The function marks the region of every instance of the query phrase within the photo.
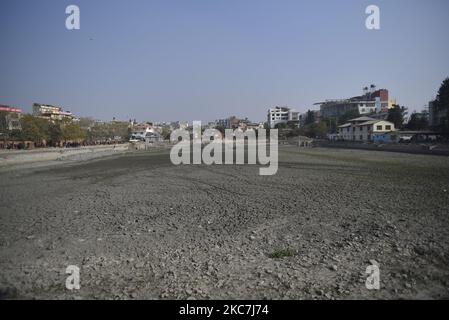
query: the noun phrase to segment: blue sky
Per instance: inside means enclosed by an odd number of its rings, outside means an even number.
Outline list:
[[[63,1],[59,0],[0,0],[0,36],[2,47],[0,57],[0,104],[9,104],[30,111],[33,102],[60,105],[78,115],[108,120],[113,118],[160,121],[165,120],[213,120],[231,115],[246,116],[253,120],[265,120],[267,108],[274,105],[288,105],[302,111],[312,108],[313,103],[331,98],[343,98],[360,94],[363,86],[373,83],[382,88],[388,88],[401,105],[420,110],[436,93],[442,80],[449,75],[449,0],[369,0],[309,0],[305,1],[223,0],[184,0],[174,1],[130,0],[126,1],[80,0]],[[81,13],[81,30],[68,31],[65,27],[65,7],[70,4],[79,5]],[[379,5],[381,14],[381,30],[366,30],[365,25],[365,8],[371,4]]]

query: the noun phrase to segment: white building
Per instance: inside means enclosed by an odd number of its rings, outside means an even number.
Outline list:
[[[360,118],[351,119],[346,123],[338,127],[338,139],[349,141],[373,141],[376,135],[381,135],[395,131],[394,123],[388,121],[376,119],[368,117],[358,117]]]
[[[160,142],[163,141],[163,136],[156,132],[147,132],[145,135],[144,139],[147,145],[150,144],[152,144],[156,142]]]
[[[153,128],[152,124],[148,123],[142,123],[133,126],[131,132],[131,140],[144,140],[147,134],[151,133],[155,133],[155,129]]]
[[[267,116],[268,124],[270,128],[274,128],[277,124],[285,123],[285,124],[290,121],[298,121],[299,123],[299,112],[289,107],[283,106],[285,107],[277,106],[273,108],[269,108]]]
[[[65,111],[60,107],[56,106],[37,103],[33,103],[33,115],[50,120],[72,120],[75,118],[73,114],[69,111]]]

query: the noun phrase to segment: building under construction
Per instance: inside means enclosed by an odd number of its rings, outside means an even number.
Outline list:
[[[376,90],[376,85],[372,85],[369,87],[363,87],[363,95],[345,99],[338,99],[326,100],[323,102],[315,103],[315,105],[320,105],[321,117],[325,119],[328,118],[338,118],[340,117],[349,111],[358,111],[360,115],[365,115],[384,111],[393,105],[395,101],[389,99],[389,93],[387,89],[380,89]]]

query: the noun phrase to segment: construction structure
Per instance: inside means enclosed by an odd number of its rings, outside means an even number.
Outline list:
[[[290,107],[284,106],[275,106],[274,108],[270,108],[267,113],[267,118],[268,124],[270,128],[275,128],[279,124],[286,124],[291,123],[298,128],[299,124],[300,116],[299,112]]]
[[[389,93],[387,89],[382,89],[376,90],[376,85],[372,85],[369,87],[364,87],[362,95],[344,99],[331,99],[316,103],[314,104],[320,106],[321,118],[338,118],[350,111],[357,111],[361,115],[365,115],[385,112],[396,103],[394,99],[389,99]]]

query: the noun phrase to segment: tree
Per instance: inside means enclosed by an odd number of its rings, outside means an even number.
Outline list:
[[[55,123],[50,122],[48,128],[48,132],[49,138],[52,144],[55,145],[62,141],[64,137],[63,136],[63,131],[59,122],[53,122]]]
[[[91,118],[87,117],[80,117],[78,123],[79,125],[82,129],[87,130],[93,126],[95,125],[95,120]]]
[[[442,113],[446,116],[441,117],[440,122],[440,127],[443,132],[448,133],[449,133],[449,77],[442,82],[442,83],[439,89],[435,102],[435,107],[437,111],[437,112]]]
[[[49,140],[49,124],[47,120],[35,117],[31,115],[23,115],[21,119],[22,134],[21,135],[23,140],[28,140],[32,141],[36,143],[42,143],[43,140]]]
[[[395,128],[399,129],[403,128],[404,118],[407,113],[407,108],[403,106],[402,107],[398,105],[393,105],[393,107],[389,109],[388,108],[388,112],[387,121],[394,123],[395,127]]]
[[[306,119],[305,117],[304,125],[306,125],[311,124],[315,122],[315,113],[313,111],[309,110],[308,110],[306,114]]]
[[[164,140],[169,140],[170,138],[171,132],[170,128],[166,127],[165,126],[162,130],[161,134]]]
[[[85,131],[83,130],[82,129],[80,125],[76,123],[66,123],[62,128],[62,136],[64,140],[83,140],[85,139],[87,135]]]
[[[329,133],[333,133],[337,132],[339,123],[337,122],[337,118],[333,117],[328,117],[330,118],[324,118],[323,117],[322,122],[324,122],[327,124],[328,130]]]
[[[287,128],[292,129],[292,130],[298,128],[298,123],[299,125],[298,121],[288,121],[287,124]]]
[[[87,132],[87,136],[88,140],[93,141],[114,139],[115,138],[120,137],[123,142],[130,139],[131,133],[131,129],[128,122],[118,121],[114,121],[109,123],[96,123],[90,127]]]
[[[429,124],[427,119],[423,113],[417,113],[413,112],[406,126],[407,129],[412,130],[423,130],[428,128]]]
[[[287,132],[286,135],[288,137],[296,137],[302,135],[303,131],[302,128],[301,128],[295,127],[297,128],[294,128]]]
[[[349,110],[345,112],[345,113],[338,118],[338,125],[346,124],[345,123],[349,120],[354,119],[360,117],[360,113],[358,109],[359,108],[353,110]]]
[[[306,125],[300,129],[300,133],[305,136],[313,138],[325,138],[328,131],[328,127],[326,123],[327,122],[322,121],[318,123],[313,123]]]
[[[7,113],[3,111],[0,111],[0,133],[5,134],[6,134],[8,130],[7,121]]]
[[[88,139],[92,141],[103,140],[109,139],[110,138],[110,134],[108,129],[108,125],[103,123],[98,123],[93,126],[92,126],[88,132]]]
[[[0,111],[0,139],[4,140],[5,141],[9,139],[9,132],[7,124],[7,113],[3,111]]]
[[[113,122],[109,124],[109,136],[114,139],[119,136],[122,140],[129,140],[130,136],[129,125],[129,123],[124,121],[113,121]]]
[[[279,123],[275,125],[275,129],[285,129],[287,128],[287,124],[285,123]]]
[[[449,109],[449,77],[442,82],[442,83],[439,89],[436,100],[439,108]]]
[[[315,137],[321,138],[325,138],[328,131],[328,127],[326,123],[327,122],[320,122],[317,124],[313,124],[314,128],[313,127]]]

